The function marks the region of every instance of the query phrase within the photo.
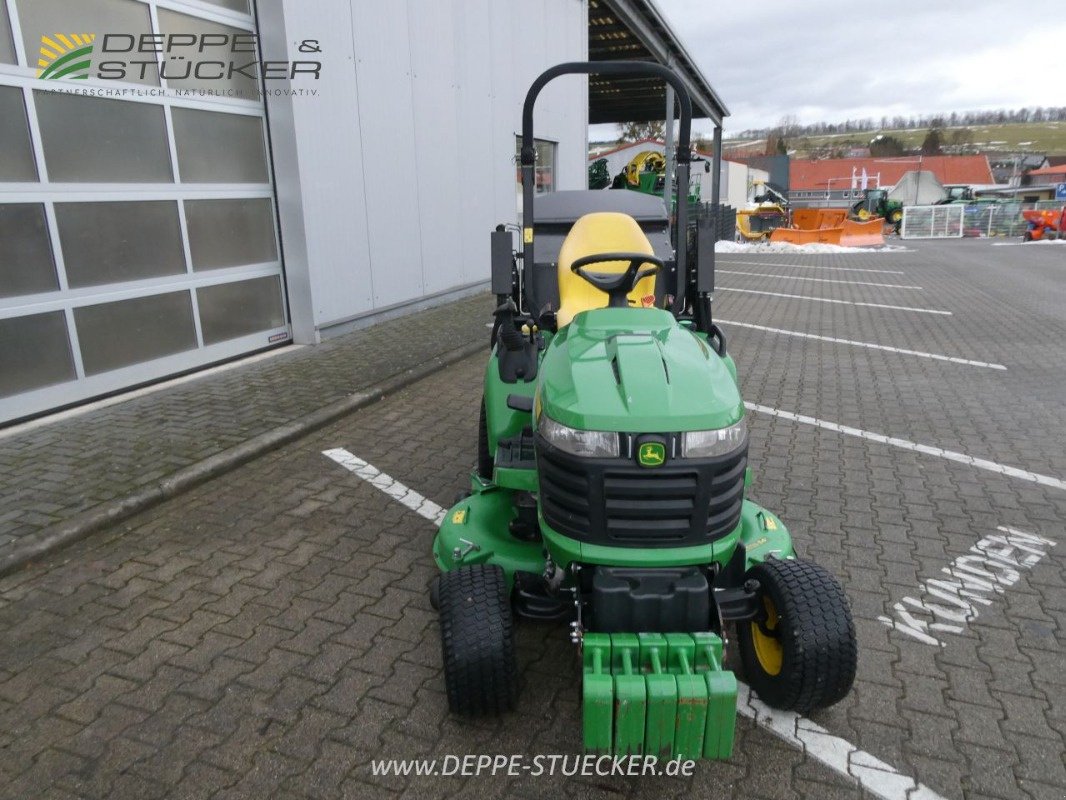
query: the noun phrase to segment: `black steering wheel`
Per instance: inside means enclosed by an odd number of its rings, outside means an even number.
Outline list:
[[[571,263],[571,271],[580,276],[596,288],[608,295],[608,307],[628,307],[627,295],[644,278],[658,273],[665,266],[662,260],[644,253],[626,252],[594,254],[576,259]],[[628,261],[629,265],[624,273],[606,273],[589,271],[583,268],[596,264],[615,261]],[[646,268],[640,269],[645,264],[651,265]]]

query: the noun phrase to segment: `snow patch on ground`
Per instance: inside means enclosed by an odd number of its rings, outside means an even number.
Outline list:
[[[1045,245],[1061,245],[1066,244],[1066,239],[1055,239],[1051,240],[1045,239],[1027,242],[1021,241],[999,242],[993,242],[992,246],[1017,246],[1022,245],[1026,246]]]
[[[891,253],[912,252],[907,248],[901,245],[888,245],[876,247],[852,247],[822,243],[813,243],[798,245],[784,242],[748,243],[740,243],[722,240],[717,242],[715,248],[716,253],[741,253],[761,255],[771,253],[794,254],[835,254],[858,253]]]

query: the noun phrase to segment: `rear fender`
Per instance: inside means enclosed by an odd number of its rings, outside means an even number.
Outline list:
[[[510,394],[533,397],[537,385],[537,381],[506,383],[500,378],[498,358],[494,350],[487,364],[484,381],[484,396],[488,434],[489,452],[494,455],[499,439],[517,436],[525,426],[531,425],[531,415],[527,412],[511,409],[507,404],[507,399]]]

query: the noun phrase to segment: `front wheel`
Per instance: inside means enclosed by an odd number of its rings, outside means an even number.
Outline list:
[[[753,567],[745,577],[759,581],[761,612],[756,621],[738,624],[738,641],[745,674],[749,683],[761,699],[772,707],[804,713],[832,705],[845,697],[853,685],[857,666],[857,638],[846,595],[834,576],[819,565],[797,560],[771,559]]]
[[[439,578],[438,595],[443,662],[449,706],[452,712],[467,715],[498,715],[513,708],[517,693],[517,678],[510,599],[503,570],[497,565],[470,565],[443,573]]]

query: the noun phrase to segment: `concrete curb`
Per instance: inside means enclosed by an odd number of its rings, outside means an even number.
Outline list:
[[[303,416],[291,422],[256,436],[240,444],[178,470],[155,483],[141,487],[124,497],[95,506],[61,523],[26,536],[0,558],[0,579],[42,557],[78,541],[107,526],[113,525],[224,474],[258,457],[304,436],[348,414],[372,404],[461,360],[486,351],[486,342],[475,342],[445,353]]]

